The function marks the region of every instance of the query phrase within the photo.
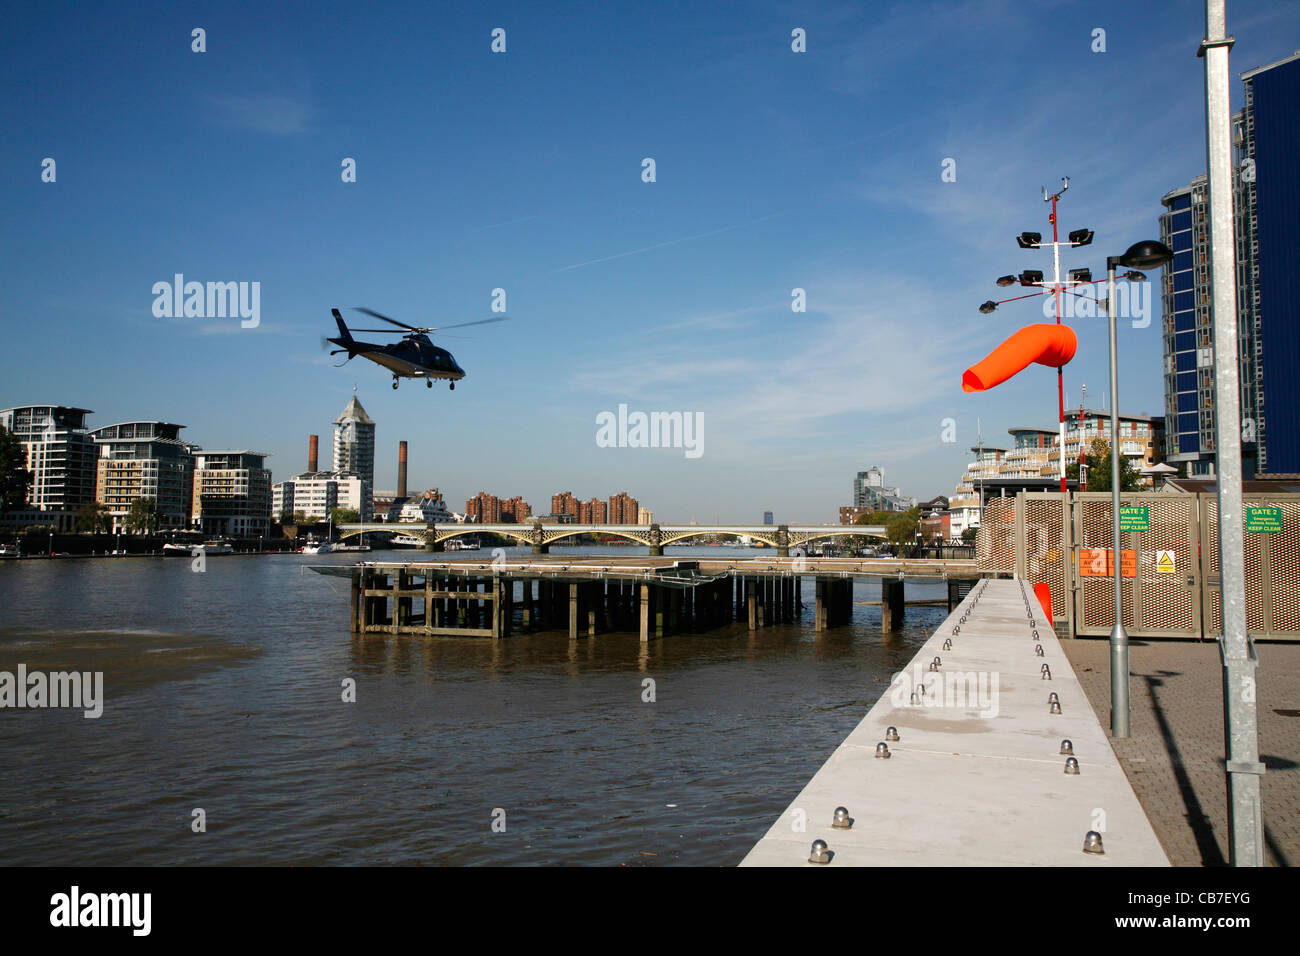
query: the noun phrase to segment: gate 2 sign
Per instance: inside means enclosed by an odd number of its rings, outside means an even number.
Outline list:
[[[1246,532],[1267,533],[1280,533],[1283,529],[1283,525],[1281,509],[1276,507],[1246,507],[1245,513],[1246,520],[1245,527]]]
[[[1150,530],[1148,506],[1120,506],[1120,532],[1146,532]]]

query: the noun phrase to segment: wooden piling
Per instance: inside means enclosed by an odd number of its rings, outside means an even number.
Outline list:
[[[905,604],[904,599],[904,582],[896,578],[881,578],[881,611],[882,633],[889,633],[901,628]]]
[[[578,634],[579,600],[579,588],[580,586],[578,582],[571,582],[569,586],[569,607],[568,624],[569,640],[576,641]]]

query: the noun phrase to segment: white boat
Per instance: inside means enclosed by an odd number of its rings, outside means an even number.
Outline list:
[[[361,544],[345,544],[337,543],[330,546],[333,552],[368,552],[372,549],[369,545]]]
[[[335,550],[334,546],[328,541],[323,541],[317,542],[309,541],[302,549],[302,554],[325,554]]]
[[[393,536],[390,543],[393,548],[417,548],[422,549],[426,543],[421,539],[410,535],[398,534]]]
[[[21,554],[20,550],[17,545],[5,544],[0,544],[0,557],[19,557]]]
[[[459,538],[453,538],[447,542],[445,549],[449,551],[475,551],[480,550],[480,543],[477,538],[471,538],[467,539]]]
[[[227,542],[219,539],[213,539],[197,544],[186,544],[168,543],[163,545],[162,552],[163,556],[197,556],[201,553],[205,556],[224,555],[234,553],[234,547]]]

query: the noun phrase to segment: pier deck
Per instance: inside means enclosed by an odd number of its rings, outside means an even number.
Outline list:
[[[961,866],[965,865],[1168,866],[1166,857],[1058,641],[1029,588],[1014,580],[987,580],[968,594],[881,698],[744,859],[741,866],[818,866],[809,862],[811,844],[819,838],[829,845],[831,866]],[[1105,854],[1083,853],[1084,838],[1090,829],[1101,832]],[[1081,773],[1067,775],[1061,740],[1070,739]],[[831,827],[835,809],[843,805],[854,822],[849,830]],[[888,743],[889,759],[875,757],[890,725],[898,729],[899,741]],[[928,704],[912,704],[911,692],[922,681],[929,683]],[[1048,697],[1057,693],[1062,713],[1050,714]],[[927,670],[935,656],[942,660],[938,673]],[[1042,664],[1050,667],[1051,680],[1041,679]]]
[[[882,631],[896,630],[905,609],[904,582],[907,577],[947,579],[950,607],[955,605],[981,574],[974,561],[955,559],[863,559],[791,557],[674,559],[670,557],[536,556],[511,562],[501,553],[488,560],[367,561],[353,566],[314,567],[318,573],[351,577],[351,629],[356,633],[502,638],[513,630],[568,629],[571,639],[614,631],[639,631],[642,641],[684,631],[710,630],[746,618],[749,629],[797,620],[804,611],[803,579],[814,578],[813,625],[818,632],[847,623],[852,615],[854,579],[873,576],[881,578]]]
[[[408,551],[413,557],[408,560],[385,559],[362,562],[358,565],[379,568],[405,567],[455,573],[507,573],[519,576],[643,577],[672,570],[676,567],[697,567],[702,573],[771,574],[801,574],[807,576],[830,576],[845,575],[859,577],[977,578],[983,574],[981,562],[973,559],[854,558],[780,557],[774,555],[758,557],[701,557],[589,555],[545,554],[516,559],[494,558],[447,560]]]

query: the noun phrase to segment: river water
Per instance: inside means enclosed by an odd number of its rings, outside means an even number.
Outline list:
[[[812,631],[812,580],[805,581],[803,623],[748,631],[744,622],[706,633],[676,635],[642,646],[636,634],[610,634],[570,643],[566,632],[513,635],[506,640],[357,636],[348,633],[348,581],[306,571],[311,564],[352,564],[358,555],[211,557],[203,574],[176,557],[0,561],[0,671],[103,671],[105,702],[99,720],[72,709],[0,709],[0,864],[125,865],[227,864],[449,865],[734,865],[743,857],[881,694],[945,614],[942,608],[908,608],[904,630],[882,639],[879,608],[855,605],[852,623],[817,635]],[[908,581],[907,599],[944,598],[943,582]],[[755,552],[722,548],[673,548],[671,556],[752,556]],[[879,600],[879,583],[859,580],[854,601]],[[583,548],[580,553],[640,554],[629,548]],[[355,702],[343,702],[343,679],[355,679]],[[202,808],[207,832],[192,832],[196,809]],[[643,701],[644,679],[654,679],[655,701]]]

